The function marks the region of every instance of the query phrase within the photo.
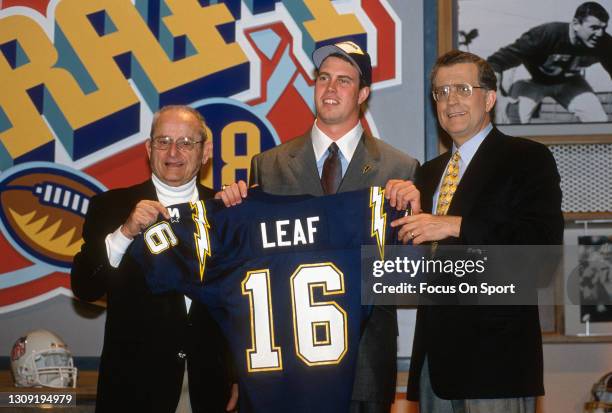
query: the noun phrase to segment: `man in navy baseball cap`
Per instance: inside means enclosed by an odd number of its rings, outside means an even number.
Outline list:
[[[412,181],[418,167],[418,161],[381,140],[371,136],[361,123],[362,110],[369,97],[372,74],[370,56],[353,42],[347,41],[332,45],[325,45],[315,50],[312,57],[316,70],[313,92],[316,118],[311,127],[300,136],[289,139],[282,144],[254,156],[250,168],[250,184],[259,186],[265,192],[287,195],[311,194],[316,196],[386,185],[385,194],[390,204],[403,211],[418,192]],[[348,412],[353,413],[389,413],[396,392],[397,344],[397,322],[395,308],[375,306],[369,318],[364,324],[360,341],[349,345],[357,347],[357,360],[354,371],[352,400]],[[223,200],[226,206],[239,204],[247,195],[247,185],[243,180],[229,186],[215,196]],[[420,205],[413,204],[412,211],[420,211]]]

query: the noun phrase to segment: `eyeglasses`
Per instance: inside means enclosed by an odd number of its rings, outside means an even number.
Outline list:
[[[169,149],[172,145],[174,143],[179,151],[185,152],[193,150],[196,144],[204,141],[202,140],[195,140],[189,137],[180,137],[175,140],[171,137],[167,136],[159,136],[157,137],[151,138],[151,143],[154,148],[161,151],[165,151]]]
[[[456,84],[440,86],[433,89],[432,93],[433,97],[436,102],[443,101],[447,100],[450,96],[452,90],[459,96],[462,97],[469,97],[473,94],[473,89],[487,89],[486,87],[478,86],[473,86],[466,83]]]

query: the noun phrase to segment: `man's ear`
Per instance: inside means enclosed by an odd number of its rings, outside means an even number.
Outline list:
[[[212,141],[209,139],[203,143],[202,166],[206,164],[210,158],[212,154]]]
[[[151,158],[151,154],[152,148],[151,143],[151,139],[147,139],[145,142],[146,152],[147,150],[147,154],[149,161]]]
[[[485,97],[486,101],[485,108],[487,113],[491,111],[495,104],[496,100],[496,91],[492,90],[488,90]]]
[[[575,26],[579,25],[581,24],[578,19],[574,17],[571,22],[570,25],[571,28],[575,30]]]
[[[370,92],[370,87],[366,86],[364,86],[359,90],[358,101],[359,105],[360,105],[368,99]]]

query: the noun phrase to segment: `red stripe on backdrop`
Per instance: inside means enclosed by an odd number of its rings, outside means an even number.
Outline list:
[[[109,189],[131,186],[142,182],[150,178],[150,172],[144,142],[133,147],[113,155],[109,158],[103,160],[84,169],[84,172],[97,179]]]
[[[304,69],[293,53],[293,38],[285,26],[281,23],[275,23],[267,26],[262,26],[245,31],[246,37],[253,47],[261,61],[261,97],[247,102],[250,106],[254,106],[267,100],[267,89],[269,80],[284,54],[288,53],[295,67],[295,71],[285,89],[267,115],[267,119],[271,122],[282,143],[302,134],[312,127],[313,116],[307,104],[301,97],[292,84],[299,75],[310,85],[314,84],[310,76]],[[264,30],[273,30],[281,39],[277,49],[271,59],[261,52],[252,39],[252,34]]]
[[[390,79],[396,77],[395,69],[396,61],[395,57],[397,40],[395,37],[395,31],[396,27],[394,21],[379,1],[361,0],[361,6],[364,10],[376,28],[377,32],[377,65],[373,70],[373,82],[378,82]]]
[[[2,255],[2,259],[0,261],[0,274],[16,270],[30,266],[33,264],[16,251],[4,237],[3,235],[0,235],[0,251]]]
[[[44,15],[46,15],[46,11],[49,1],[50,0],[4,0],[0,2],[1,6],[0,8],[4,9],[15,6],[20,6],[29,7],[39,12]]]
[[[70,290],[70,279],[69,274],[58,272],[54,272],[42,278],[26,283],[4,289],[0,289],[0,306],[5,306],[36,297],[42,294],[46,293],[59,287],[64,287]]]
[[[291,44],[291,36],[281,22],[268,25],[262,26],[245,30],[245,36],[258,56],[261,62],[261,96],[246,103],[252,106],[259,104],[267,100],[267,83],[274,70],[277,66],[285,50],[286,44]],[[265,30],[270,30],[276,33],[281,39],[279,46],[270,60],[256,45],[252,38],[252,33],[262,31]]]
[[[274,126],[280,138],[282,143],[301,135],[308,131],[313,126],[314,117],[308,106],[292,84],[298,74],[294,74],[289,85],[267,115],[267,117]]]

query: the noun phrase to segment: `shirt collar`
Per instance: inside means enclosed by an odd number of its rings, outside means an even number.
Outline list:
[[[452,154],[459,150],[460,157],[465,166],[469,165],[470,162],[473,157],[481,144],[484,140],[486,136],[490,133],[493,128],[492,124],[490,123],[478,133],[464,143],[458,148],[453,144]]]
[[[363,133],[363,127],[359,121],[356,126],[344,135],[335,141],[343,157],[349,162],[350,162],[359,142],[360,137]],[[318,128],[316,120],[311,131],[311,137],[316,160],[319,160],[326,155],[328,148],[334,141]]]

